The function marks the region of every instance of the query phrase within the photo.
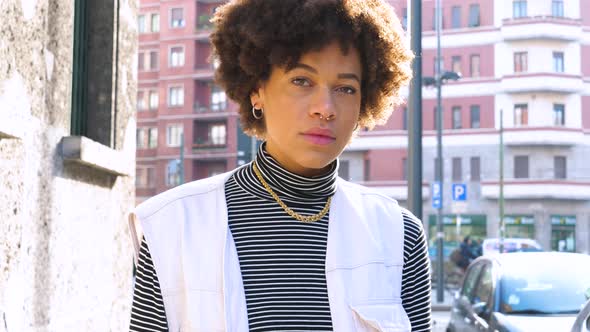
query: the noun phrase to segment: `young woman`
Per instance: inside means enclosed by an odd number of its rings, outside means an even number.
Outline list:
[[[338,179],[338,157],[359,128],[370,128],[387,120],[399,98],[400,88],[409,81],[411,54],[407,48],[399,21],[388,4],[379,0],[241,0],[230,2],[218,9],[214,18],[215,30],[212,35],[213,57],[219,64],[216,73],[216,82],[224,87],[228,96],[239,104],[242,127],[247,133],[263,140],[255,161],[229,173],[179,186],[142,203],[130,217],[138,254],[137,273],[131,319],[132,331],[430,331],[430,281],[428,256],[421,222],[391,199],[370,189]]]

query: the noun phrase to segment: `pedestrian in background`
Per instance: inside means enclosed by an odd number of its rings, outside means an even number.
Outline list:
[[[430,282],[428,253],[421,222],[395,201],[372,190],[338,178],[338,157],[355,134],[361,129],[384,123],[400,100],[400,90],[410,79],[411,55],[399,20],[386,2],[379,0],[243,0],[230,2],[218,8],[214,18],[215,29],[211,36],[217,81],[238,105],[242,129],[263,141],[253,162],[228,173],[183,185],[156,196],[138,206],[130,218],[138,259],[131,322],[131,331],[163,330],[178,331],[371,331],[375,330],[430,331]]]

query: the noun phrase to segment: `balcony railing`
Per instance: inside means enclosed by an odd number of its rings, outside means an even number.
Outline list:
[[[204,105],[198,102],[194,102],[193,109],[195,113],[218,113],[223,112],[227,110],[227,103],[220,103],[214,104]]]
[[[223,149],[227,147],[227,143],[225,142],[222,143],[209,141],[199,141],[194,143],[193,144],[192,148],[197,150],[210,149]]]

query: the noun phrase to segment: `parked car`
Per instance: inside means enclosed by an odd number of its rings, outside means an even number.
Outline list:
[[[503,242],[504,242],[504,252],[509,253],[509,252],[532,251],[541,251],[543,250],[540,244],[536,241],[532,239],[524,238],[505,238]],[[499,254],[500,242],[498,238],[490,238],[484,240],[482,246],[483,255],[490,255]]]
[[[502,332],[518,332],[533,331],[570,332],[577,315],[590,297],[590,255],[554,252],[518,252],[479,257],[470,265],[462,282],[460,291],[456,293],[452,308],[447,332],[495,331]]]

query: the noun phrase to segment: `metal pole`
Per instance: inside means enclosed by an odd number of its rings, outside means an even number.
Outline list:
[[[410,103],[408,111],[408,140],[409,144],[408,149],[408,168],[409,174],[408,181],[408,208],[417,218],[422,219],[422,42],[421,38],[422,34],[421,21],[421,0],[412,0],[411,15],[411,48],[415,56],[412,66],[413,76],[410,92]]]
[[[185,134],[181,133],[180,138],[180,155],[179,172],[180,184],[183,184],[184,182],[184,135]]]
[[[500,177],[499,186],[499,215],[500,219],[499,226],[499,249],[500,253],[504,253],[505,222],[504,224],[504,159],[504,154],[503,131],[503,109],[500,109],[500,146],[499,148],[500,152],[499,179]]]
[[[444,267],[443,242],[444,238],[443,221],[443,214],[442,216],[444,202],[443,197],[444,197],[443,184],[444,180],[443,176],[442,143],[442,128],[443,124],[442,115],[442,101],[441,88],[442,84],[441,75],[442,70],[441,65],[441,46],[440,35],[442,27],[441,12],[441,0],[436,0],[436,25],[437,47],[436,69],[435,78],[437,89],[437,112],[436,116],[437,128],[437,161],[436,178],[440,186],[440,206],[437,212],[437,302],[444,302]]]

